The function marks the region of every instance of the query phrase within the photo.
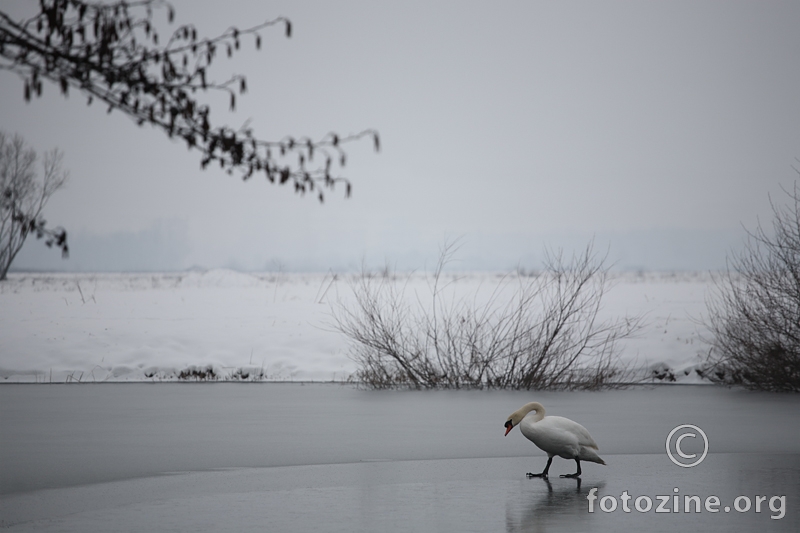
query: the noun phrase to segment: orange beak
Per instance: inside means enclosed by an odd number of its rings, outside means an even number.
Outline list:
[[[512,425],[511,421],[508,421],[505,426],[506,428],[506,430],[504,436],[507,436],[509,432],[513,429],[514,426]]]

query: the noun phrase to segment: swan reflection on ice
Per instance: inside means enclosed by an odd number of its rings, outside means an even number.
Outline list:
[[[593,516],[586,512],[586,498],[592,487],[601,490],[605,487],[605,482],[588,484],[583,488],[581,478],[576,478],[574,482],[557,482],[555,488],[549,479],[544,478],[546,487],[537,482],[533,484],[523,483],[522,491],[513,493],[506,505],[506,532],[562,531],[572,531],[585,529]]]

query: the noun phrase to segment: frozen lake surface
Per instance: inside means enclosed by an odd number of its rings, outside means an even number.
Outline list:
[[[798,531],[800,519],[800,397],[765,394],[703,386],[677,386],[590,393],[414,391],[366,391],[338,385],[263,384],[130,384],[80,385],[3,385],[0,389],[0,524],[12,531],[607,531],[619,530],[646,531]],[[547,457],[516,430],[503,438],[505,417],[532,399],[543,403],[550,415],[568,416],[591,431],[608,466],[584,464],[581,483],[556,476],[574,471],[574,463],[556,457],[549,481],[525,478],[525,472],[542,470]],[[709,455],[695,468],[678,468],[665,454],[665,438],[679,424],[696,424],[709,436]],[[683,496],[718,497],[720,512],[684,512]],[[619,506],[614,512],[588,511],[587,494],[596,487],[598,499],[610,495]],[[622,511],[623,490],[633,497],[647,496],[655,503],[649,512]],[[681,499],[677,513],[654,513],[658,495],[671,496],[676,488]],[[745,502],[736,497],[747,496],[751,507],[742,513]],[[755,513],[756,496],[767,496]]]

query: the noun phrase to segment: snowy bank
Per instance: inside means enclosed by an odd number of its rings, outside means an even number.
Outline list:
[[[331,328],[330,302],[349,299],[348,275],[279,273],[244,273],[220,269],[179,273],[85,274],[12,273],[0,286],[0,377],[3,382],[70,382],[216,380],[245,381],[344,381],[356,368],[348,356],[347,339]],[[622,361],[648,370],[658,381],[692,383],[702,381],[693,369],[701,363],[708,348],[701,340],[704,329],[698,322],[705,310],[705,295],[712,282],[708,273],[616,273],[613,287],[605,296],[602,313],[606,316],[645,315],[645,326],[638,336],[620,343]],[[501,279],[497,273],[446,274],[458,293],[468,297]],[[411,292],[428,290],[424,274],[398,278]]]

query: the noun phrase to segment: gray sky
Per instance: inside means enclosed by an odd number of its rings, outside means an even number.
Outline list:
[[[293,37],[286,40],[281,29],[266,30],[260,53],[248,39],[233,60],[220,58],[212,67],[215,79],[246,73],[249,91],[231,114],[222,95],[211,119],[237,127],[249,119],[257,136],[276,140],[288,134],[318,138],[333,130],[343,135],[374,127],[381,133],[382,151],[375,155],[368,140],[348,146],[346,174],[353,182],[353,198],[345,200],[341,188],[322,204],[256,178],[246,184],[215,169],[199,170],[199,154],[98,105],[90,107],[76,90],[65,100],[54,85],[45,85],[43,98],[24,103],[22,82],[13,74],[0,71],[0,129],[21,134],[40,151],[56,146],[64,150],[72,181],[51,200],[45,218],[68,228],[73,256],[66,262],[34,240],[26,244],[16,263],[17,268],[144,270],[227,267],[243,269],[328,270],[389,262],[401,268],[430,266],[444,238],[463,237],[459,268],[498,269],[538,266],[544,247],[581,248],[592,238],[620,268],[705,269],[724,267],[726,250],[741,243],[745,227],[770,219],[769,196],[784,201],[780,188],[793,186],[800,147],[800,3],[760,1],[576,2],[298,2],[232,1],[174,1],[177,23],[195,23],[201,36],[215,36],[234,24],[242,28],[283,14],[293,21]],[[20,12],[32,3],[15,0],[12,8]]]

